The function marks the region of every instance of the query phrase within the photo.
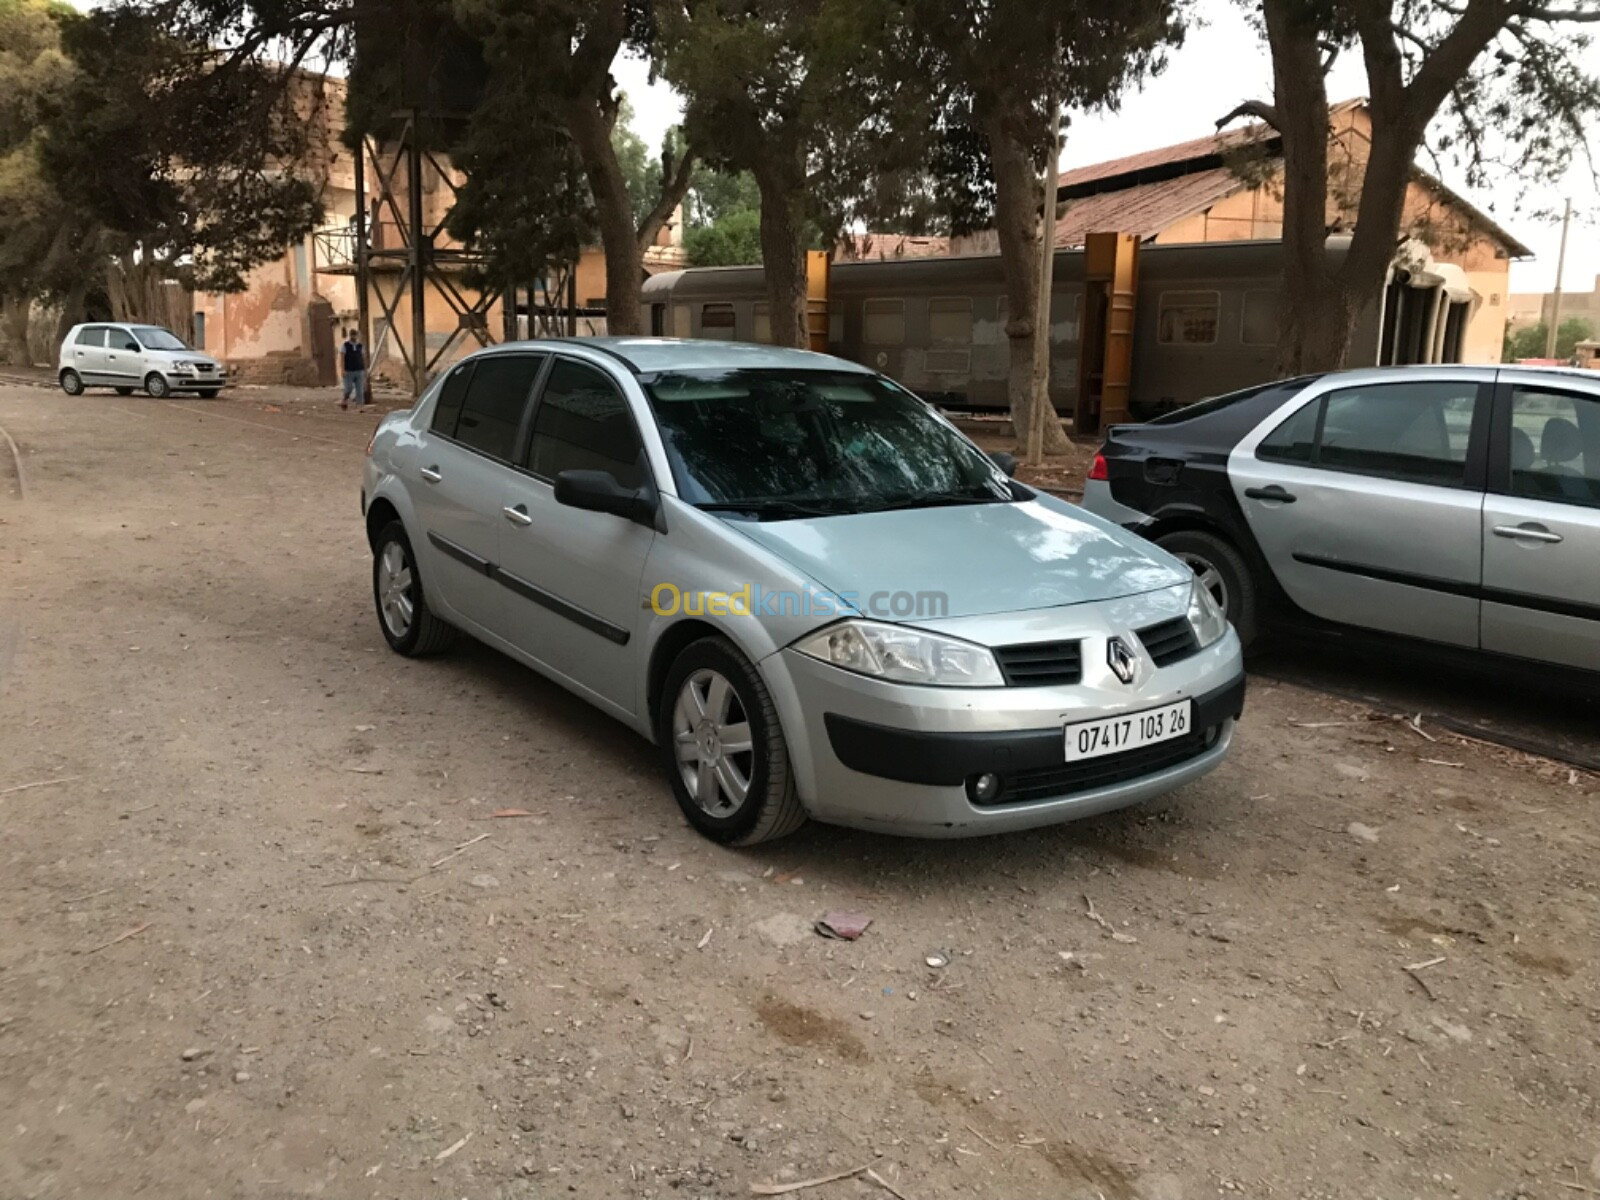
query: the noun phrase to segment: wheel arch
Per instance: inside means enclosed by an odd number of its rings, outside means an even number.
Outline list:
[[[369,502],[365,519],[366,532],[369,548],[376,551],[378,534],[391,522],[400,521],[404,526],[404,521],[398,509],[392,501],[384,496],[377,496]]]
[[[685,648],[697,641],[711,637],[723,637],[731,642],[744,653],[724,630],[706,621],[693,618],[686,618],[671,625],[661,632],[653,644],[647,668],[645,717],[651,741],[656,741],[656,711],[662,688],[672,664]]]

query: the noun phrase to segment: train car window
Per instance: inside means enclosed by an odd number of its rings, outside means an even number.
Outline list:
[[[936,298],[929,299],[929,336],[933,342],[967,344],[972,341],[972,301],[970,297]]]
[[[1246,345],[1267,346],[1277,345],[1279,331],[1279,293],[1274,290],[1249,290],[1244,293],[1241,333],[1241,342]]]
[[[906,335],[904,301],[897,299],[867,299],[864,304],[864,318],[863,341],[869,345],[899,345],[904,343]]]
[[[754,302],[753,307],[753,340],[758,343],[772,344],[772,333],[770,313],[770,304],[766,302]]]
[[[1158,343],[1169,345],[1207,345],[1217,343],[1220,305],[1220,293],[1213,291],[1164,292],[1159,301]]]
[[[675,338],[686,339],[693,337],[691,308],[686,303],[673,306],[673,326],[672,333]]]
[[[733,339],[735,335],[736,322],[734,306],[730,303],[707,303],[702,305],[701,314],[701,326],[702,336],[708,338]]]

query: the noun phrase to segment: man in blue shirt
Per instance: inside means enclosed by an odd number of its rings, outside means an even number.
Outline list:
[[[341,362],[343,377],[343,390],[340,407],[346,411],[353,394],[358,408],[365,404],[365,390],[367,367],[364,349],[357,330],[351,328],[341,349]]]

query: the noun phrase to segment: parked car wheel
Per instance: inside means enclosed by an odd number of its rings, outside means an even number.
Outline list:
[[[657,733],[676,800],[692,825],[704,835],[724,844],[750,845],[787,836],[804,824],[807,816],[797,793],[786,742],[770,694],[755,667],[726,638],[710,637],[690,644],[671,665],[657,703]]]
[[[165,377],[158,372],[152,372],[144,379],[144,388],[148,395],[157,398],[163,398],[170,394],[170,386]]]
[[[135,390],[133,387],[116,387],[115,390],[119,396],[131,396]]]
[[[1251,568],[1240,552],[1224,538],[1202,531],[1179,531],[1157,538],[1157,544],[1186,564],[1223,610],[1234,627],[1242,644],[1247,647],[1255,640],[1258,631],[1259,589]]]
[[[220,389],[214,388],[204,388],[198,390],[199,397],[206,399],[215,399],[219,394]]]
[[[427,605],[414,553],[401,523],[394,520],[381,531],[374,549],[374,593],[380,627],[391,649],[408,657],[420,657],[438,653],[448,648],[457,634],[454,628],[433,614]]]
[[[60,385],[65,393],[75,396],[83,394],[85,386],[81,377],[75,370],[68,369],[61,372],[59,379]]]

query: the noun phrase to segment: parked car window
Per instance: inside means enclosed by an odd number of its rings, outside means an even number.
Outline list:
[[[1322,467],[1413,482],[1454,486],[1462,486],[1478,389],[1475,382],[1394,383],[1329,392],[1315,462]]]
[[[125,330],[113,328],[108,332],[107,345],[110,350],[138,353],[141,349],[140,343],[132,334]]]
[[[1158,343],[1172,345],[1196,345],[1213,344],[1217,341],[1220,305],[1220,293],[1213,291],[1177,291],[1162,293],[1159,303]]]
[[[906,333],[905,326],[904,301],[897,299],[869,299],[864,302],[864,316],[863,341],[870,345],[899,345],[904,343]]]
[[[101,348],[105,347],[107,329],[103,326],[89,326],[80,331],[75,341],[76,345],[95,348]]]
[[[541,478],[552,479],[562,471],[575,469],[608,471],[625,487],[638,488],[648,479],[642,446],[624,397],[605,374],[590,366],[567,359],[556,360],[536,408],[528,468]]]
[[[1246,345],[1261,346],[1274,346],[1278,342],[1280,305],[1279,292],[1272,290],[1249,290],[1244,293],[1241,326],[1241,342]]]
[[[436,403],[431,427],[433,432],[454,438],[458,421],[469,383],[475,364],[470,362],[456,368],[445,380]]]
[[[701,318],[701,327],[703,335],[709,338],[733,338],[736,325],[735,310],[731,303],[707,303],[702,305]]]
[[[495,458],[509,462],[514,458],[516,437],[533,386],[543,362],[543,357],[528,355],[490,355],[476,361],[463,404],[455,436],[458,442]]]
[[[929,300],[929,336],[932,341],[945,343],[970,344],[972,340],[972,301],[970,297],[941,298],[936,297]]]
[[[137,340],[145,349],[165,351],[179,351],[191,348],[179,338],[168,330],[160,327],[146,326],[134,326],[131,331]],[[135,345],[130,349],[138,349]]]
[[[758,343],[771,344],[772,340],[772,334],[770,314],[770,304],[766,302],[756,302],[753,306],[753,340]]]
[[[1511,491],[1515,496],[1600,507],[1600,397],[1518,386],[1513,392],[1511,442]]]
[[[1314,456],[1317,425],[1324,404],[1320,398],[1302,406],[1258,444],[1256,455],[1259,459],[1282,462],[1310,464]],[[1242,393],[1246,396],[1253,393]]]
[[[992,503],[1012,500],[1007,482],[991,460],[917,398],[883,377],[856,372],[773,369],[721,369],[665,373],[644,381],[680,495],[688,503],[738,509],[760,519],[861,512],[936,504]]]

